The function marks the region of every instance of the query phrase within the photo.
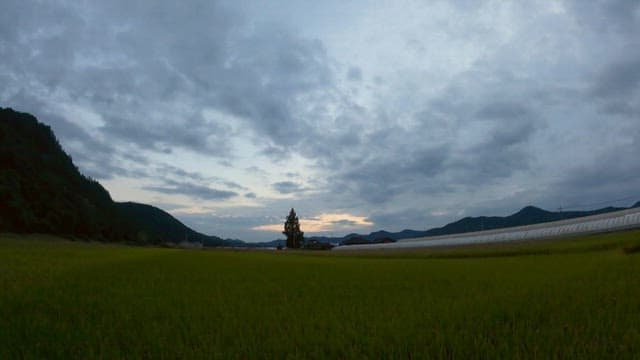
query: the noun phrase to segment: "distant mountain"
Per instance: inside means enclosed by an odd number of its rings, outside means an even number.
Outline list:
[[[114,202],[107,191],[96,181],[81,174],[70,158],[63,150],[51,129],[29,114],[17,112],[7,108],[0,108],[0,203],[0,232],[33,233],[47,233],[65,236],[110,241],[119,241],[140,244],[178,243],[184,241],[196,242],[211,246],[232,244],[215,236],[208,236],[192,230],[163,210],[147,205],[128,202],[122,203]]]
[[[627,208],[608,207],[590,211],[579,211],[551,212],[532,206],[528,206],[513,214],[505,217],[492,216],[467,217],[438,228],[435,228],[424,231],[411,230],[407,229],[399,232],[376,231],[367,235],[355,234],[350,234],[343,237],[312,237],[308,238],[324,242],[335,244],[343,244],[347,245],[378,242],[386,238],[396,240],[411,238],[447,235],[487,230],[499,229],[520,226],[549,222],[594,215],[617,211],[626,209]],[[639,201],[630,208],[640,207]]]
[[[242,246],[246,247],[265,248],[277,248],[278,246],[283,247],[287,246],[286,245],[286,240],[280,239],[271,241],[267,242],[249,243],[244,243],[244,245],[239,245]]]
[[[227,241],[215,236],[210,236],[199,233],[188,227],[166,212],[150,205],[131,202],[124,202],[120,203],[116,203],[116,207],[120,213],[129,219],[136,219],[133,225],[138,231],[137,237],[141,237],[143,242],[145,237],[151,239],[163,239],[163,242],[171,242],[178,243],[183,241],[200,243],[206,246],[226,246],[232,244],[232,241]]]
[[[533,206],[528,206],[513,214],[505,217],[488,217],[484,216],[476,217],[467,217],[439,228],[432,229],[422,232],[418,232],[417,237],[446,235],[453,234],[470,232],[505,228],[543,223],[606,213],[626,209],[622,208],[609,207],[596,210],[588,211],[551,212]]]

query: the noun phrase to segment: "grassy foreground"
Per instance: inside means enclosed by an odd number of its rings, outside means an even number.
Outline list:
[[[395,253],[370,252],[353,254],[240,251],[206,251],[132,247],[74,242],[43,236],[0,235],[0,359],[27,358],[323,358],[541,358],[632,358],[640,356],[640,253],[632,250],[640,244],[640,231],[584,237],[554,242]]]

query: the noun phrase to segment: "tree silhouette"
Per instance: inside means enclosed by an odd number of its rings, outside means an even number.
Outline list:
[[[284,224],[284,229],[283,234],[287,236],[286,243],[287,248],[299,248],[302,246],[304,239],[304,233],[300,229],[299,220],[294,209],[292,208]]]

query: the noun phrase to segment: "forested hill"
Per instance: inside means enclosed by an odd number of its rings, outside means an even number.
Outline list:
[[[200,243],[206,246],[228,246],[235,245],[237,241],[228,240],[224,240],[218,237],[205,235],[194,230],[188,227],[172,216],[163,210],[150,205],[131,202],[120,202],[115,204],[119,213],[130,219],[137,219],[136,224],[138,230],[139,236],[146,236],[155,239],[166,239],[163,241],[180,242],[184,241]]]
[[[201,234],[189,228],[162,210],[148,205],[131,203],[117,203],[112,200],[108,192],[96,181],[81,174],[70,158],[63,150],[51,129],[29,114],[17,112],[7,108],[0,108],[0,205],[0,232],[33,233],[45,233],[97,240],[152,244],[187,241],[204,242],[213,246],[226,244],[221,238]]]
[[[564,211],[552,212],[533,206],[528,206],[515,213],[506,217],[492,216],[467,217],[441,227],[423,231],[406,230],[396,234],[402,238],[445,235],[478,231],[514,227],[569,219],[600,214],[627,209],[626,208],[610,207],[587,211]],[[631,206],[636,208],[637,205]]]

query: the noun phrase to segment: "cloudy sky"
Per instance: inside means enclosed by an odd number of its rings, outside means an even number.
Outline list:
[[[3,0],[0,15],[0,106],[32,113],[51,127],[82,172],[100,181],[117,201],[131,200],[156,205],[203,233],[252,241],[276,239],[290,207],[296,207],[306,233],[340,236],[353,231],[423,229],[441,225],[464,216],[509,214],[529,204],[551,209],[581,209],[612,205],[627,206],[640,199],[640,0],[580,1],[365,1],[361,0],[213,1],[49,1]]]

